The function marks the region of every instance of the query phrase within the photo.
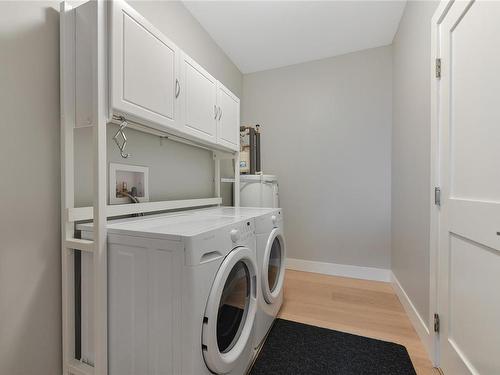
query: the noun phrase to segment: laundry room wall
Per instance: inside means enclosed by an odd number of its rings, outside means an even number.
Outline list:
[[[386,269],[390,269],[390,223],[392,83],[392,47],[386,46],[331,58],[245,75],[243,81],[242,122],[262,124],[262,156],[264,173],[279,175],[280,203],[284,210],[288,257],[312,261]]]
[[[2,211],[0,218],[0,375],[61,374],[61,326],[60,165],[59,50],[59,1],[0,1],[0,108],[1,118],[0,157],[2,161],[0,185],[0,204]],[[161,146],[158,138],[130,132],[130,151],[135,154],[130,163],[152,165],[156,176],[153,199],[173,199],[192,194],[201,196],[210,195],[213,190],[213,169],[210,153],[168,141]],[[237,94],[241,95],[242,77],[236,67],[201,27],[180,2],[141,2],[132,4],[217,78]],[[83,166],[76,172],[83,175],[78,196],[80,203],[89,204],[90,195],[84,186],[91,186],[88,160],[91,160],[88,138],[91,129],[79,129],[77,144]],[[119,160],[114,147],[110,144],[110,160]]]
[[[0,184],[0,311],[0,375],[61,374],[61,328],[60,196],[59,109],[59,18],[57,2],[0,2],[0,131],[0,160],[2,160]]]
[[[148,166],[150,175],[149,181],[150,201],[214,197],[214,166],[212,152],[167,140],[162,140],[158,137],[127,129],[127,151],[133,155],[127,159],[122,158],[112,138],[118,127],[108,126],[108,162]],[[242,74],[235,65],[202,27],[180,1],[127,1],[133,7],[162,32],[240,98],[242,94]],[[76,197],[74,203],[78,206],[87,206],[92,204],[92,128],[81,128],[76,130],[75,141],[75,167],[78,172],[75,176]],[[221,184],[221,194],[225,205],[231,204],[232,184]],[[222,161],[220,174],[224,177],[233,177],[234,171],[231,161]]]
[[[430,252],[429,245],[431,188],[430,183],[430,110],[431,18],[439,2],[408,1],[393,43],[393,126],[392,151],[392,271],[409,297],[424,322],[429,322],[429,274]]]

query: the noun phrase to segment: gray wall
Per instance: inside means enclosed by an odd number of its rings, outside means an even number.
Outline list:
[[[149,192],[151,201],[214,197],[214,165],[211,152],[206,150],[167,140],[163,140],[158,137],[127,129],[126,133],[128,141],[126,150],[132,156],[124,160],[112,138],[118,128],[118,125],[108,125],[107,138],[108,162],[127,164],[140,165],[149,167]],[[75,203],[77,207],[93,205],[93,190],[92,180],[93,176],[92,157],[92,128],[76,129],[75,138]]]
[[[61,374],[61,368],[60,176],[59,127],[59,1],[51,2],[0,2],[0,131],[0,157],[2,161],[0,185],[0,204],[2,211],[0,218],[0,375]],[[165,192],[153,192],[153,199],[173,199],[190,195],[211,195],[213,173],[210,153],[179,144],[167,143],[161,146],[158,138],[130,132],[130,151],[135,154],[132,163],[153,165],[154,173],[151,180],[155,187],[164,184]],[[181,47],[239,96],[241,92],[242,77],[237,69],[179,2],[145,3],[133,4]],[[88,154],[79,158],[84,165],[89,158],[88,141],[89,129],[77,129],[78,154]],[[83,166],[80,172],[86,177],[78,198],[82,202],[90,200],[84,187],[89,185],[89,169]],[[115,148],[110,147],[110,160],[119,160]]]
[[[59,57],[58,52],[59,29],[57,3],[40,2],[36,4],[0,2],[0,158],[1,162],[0,197],[1,214],[0,219],[0,375],[61,374],[61,333],[60,214],[59,105]]]
[[[437,6],[437,2],[410,1],[407,4],[393,44],[393,117],[392,161],[392,270],[424,320],[427,321],[429,314],[429,266],[430,194],[430,50],[431,38],[430,34],[431,18]]]
[[[285,211],[285,226],[289,257],[326,262],[383,268],[390,268],[390,223],[392,67],[392,49],[388,46],[302,64],[245,75],[243,83],[242,121],[262,124],[262,152],[264,173],[278,175],[280,184],[280,202]]]

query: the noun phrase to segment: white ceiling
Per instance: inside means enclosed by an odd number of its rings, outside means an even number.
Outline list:
[[[391,44],[396,31],[406,3],[405,1],[354,1],[183,1],[186,7],[238,67],[243,74],[310,61],[375,47]]]

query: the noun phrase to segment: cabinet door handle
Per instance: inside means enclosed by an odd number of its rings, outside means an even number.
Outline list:
[[[175,98],[179,98],[178,97],[180,93],[180,84],[177,78],[176,81],[176,87]]]
[[[219,106],[219,122],[222,116],[222,110]]]
[[[214,105],[214,119],[217,119],[218,114],[218,110],[216,105]]]

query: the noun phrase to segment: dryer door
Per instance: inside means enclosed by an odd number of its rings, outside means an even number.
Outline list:
[[[256,311],[256,270],[255,255],[253,251],[244,247],[239,247],[230,252],[226,257],[220,267],[214,281],[207,304],[203,324],[202,340],[204,357],[207,367],[216,374],[223,374],[232,370],[245,352],[247,347],[252,344],[250,340]]]
[[[261,285],[262,283],[262,291],[265,301],[269,304],[274,303],[278,298],[283,287],[285,270],[285,260],[286,256],[285,249],[285,243],[283,233],[281,228],[275,228],[271,233],[268,240],[264,254],[263,263]]]

